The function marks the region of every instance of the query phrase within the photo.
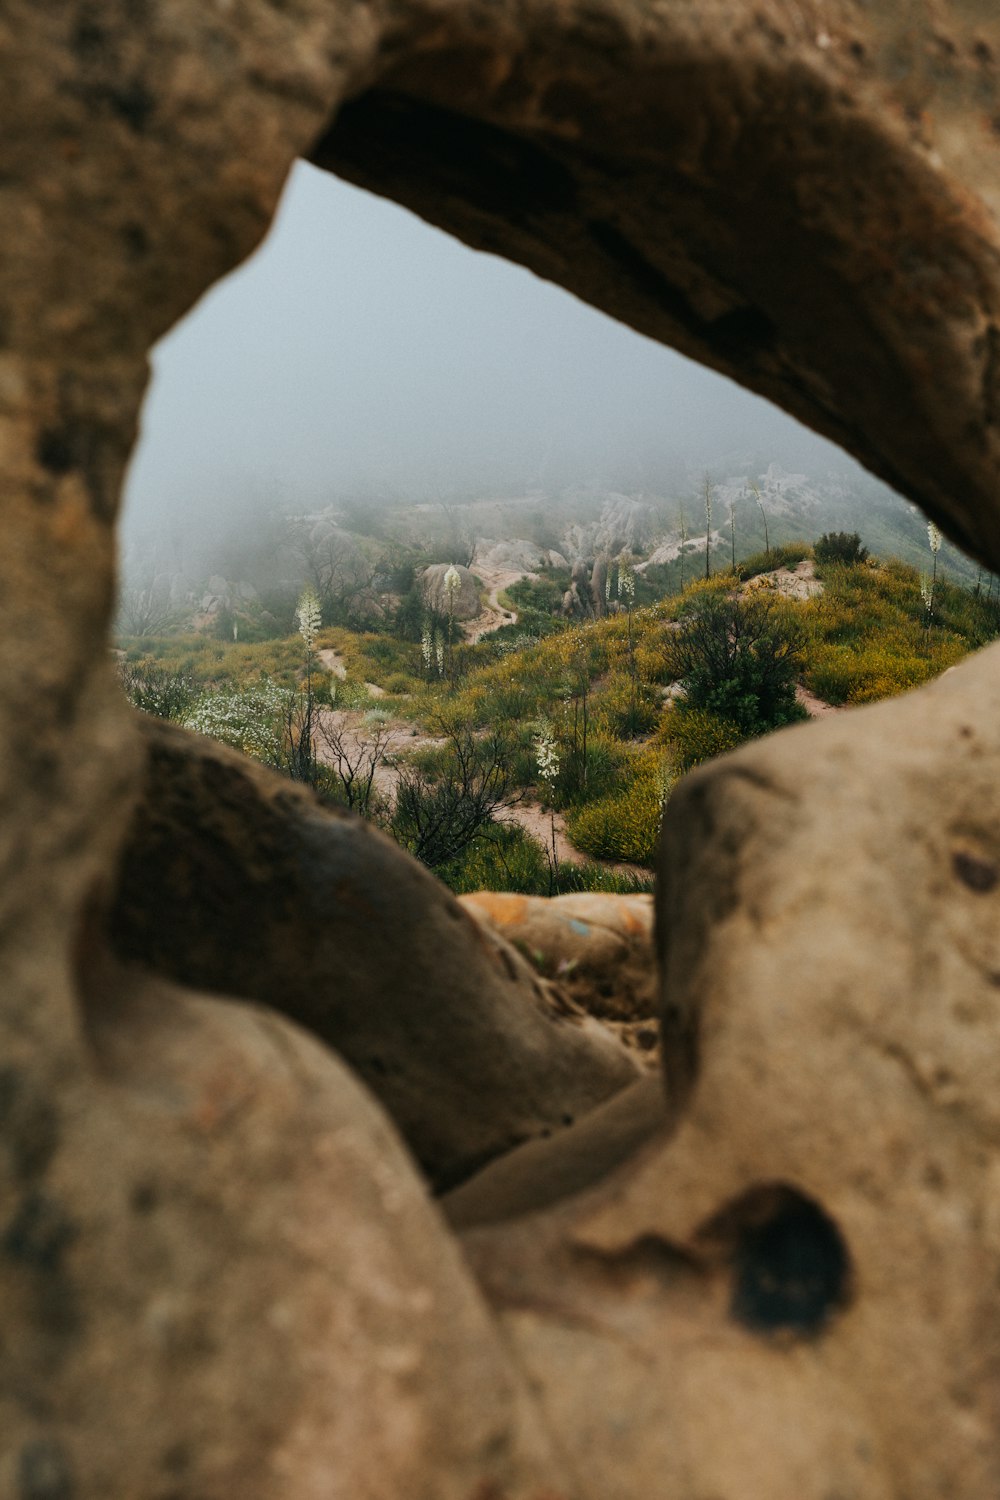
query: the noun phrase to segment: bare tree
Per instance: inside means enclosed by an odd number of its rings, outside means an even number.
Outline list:
[[[118,621],[120,634],[136,636],[149,636],[166,633],[176,622],[176,613],[171,604],[169,596],[162,588],[157,588],[155,580],[144,587],[128,587],[122,591],[119,602]]]
[[[397,739],[397,731],[376,713],[365,717],[360,724],[350,725],[342,713],[320,711],[315,720],[318,760],[331,769],[346,806],[368,818],[380,809],[379,774],[382,767],[390,764]]]
[[[307,520],[298,522],[294,529],[293,546],[308,585],[314,592],[319,602],[324,623],[347,623],[361,615],[369,615],[376,608],[371,586],[383,565],[381,559],[374,561],[366,557],[347,535],[333,527],[318,536],[315,529]]]
[[[410,765],[401,770],[391,830],[399,842],[430,868],[436,869],[457,857],[477,839],[485,835],[501,810],[519,801],[521,794],[513,792],[508,747],[503,736],[495,730],[479,737],[467,728],[456,728],[439,721],[439,731],[447,741],[439,768],[429,772]]]
[[[707,472],[703,478],[703,495],[706,518],[705,563],[705,576],[706,580],[711,577],[710,556],[712,521],[712,498],[713,488],[710,476]]]

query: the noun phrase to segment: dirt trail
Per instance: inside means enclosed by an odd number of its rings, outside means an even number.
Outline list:
[[[316,653],[318,659],[334,677],[341,681],[345,681],[348,675],[345,660],[339,652],[332,648],[323,648]],[[386,696],[386,690],[377,684],[367,681],[363,684],[372,698],[382,698]]]
[[[805,709],[810,718],[817,718],[830,714],[844,712],[847,705],[833,705],[821,699],[799,683],[796,687],[796,699]]]
[[[479,615],[466,623],[464,627],[466,638],[470,643],[475,643],[488,634],[504,625],[516,623],[518,617],[516,612],[504,608],[500,603],[498,597],[499,592],[523,578],[537,579],[538,575],[523,569],[498,568],[475,566],[475,573],[487,590],[487,601]]]
[[[646,867],[626,862],[599,859],[582,853],[572,845],[566,832],[563,814],[556,812],[554,816],[556,856],[559,863],[578,865],[586,863],[596,864],[607,870],[626,875],[633,875],[646,879],[650,878],[651,873]],[[550,851],[552,847],[552,815],[536,803],[525,801],[506,809],[504,817],[516,822]]]

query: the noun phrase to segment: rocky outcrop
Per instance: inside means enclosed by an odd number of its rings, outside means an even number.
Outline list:
[[[672,805],[660,929],[667,975],[665,1054],[672,1135],[589,1193],[467,1240],[562,1451],[579,1457],[581,1485],[554,1471],[483,1312],[383,1121],[330,1056],[277,1018],[130,979],[98,960],[101,917],[147,768],[140,735],[113,683],[105,645],[114,589],[113,521],[148,376],[148,349],[265,234],[291,163],[300,154],[405,203],[474,245],[512,257],[642,331],[724,371],[843,445],[993,568],[1000,566],[998,15],[987,5],[909,7],[838,0],[739,0],[646,7],[414,0],[350,7],[333,0],[35,5],[13,0],[5,15],[1,116],[5,249],[0,281],[0,428],[6,525],[0,559],[0,1327],[0,1482],[22,1500],[123,1495],[275,1496],[620,1496],[994,1500],[1000,1489],[996,1450],[996,847],[996,653],[898,705],[825,720],[699,773]],[[191,803],[206,820],[205,877],[266,882],[302,817],[294,792],[274,801],[267,845],[224,836],[249,783],[217,762]],[[415,879],[406,928],[383,916],[405,982],[411,951],[440,965],[466,930]],[[468,1035],[458,1007],[425,1023],[431,1096]],[[228,929],[230,988],[254,925]],[[198,932],[171,919],[175,963]],[[352,865],[337,890],[343,912],[357,889]],[[524,1119],[546,1107],[541,1075]]]
[[[180,983],[263,1002],[307,1027],[348,1060],[389,1111],[432,1181],[448,1186],[524,1140],[561,1128],[636,1078],[636,1064],[612,1034],[548,986],[504,939],[484,930],[430,873],[360,817],[323,810],[309,792],[213,742],[150,719],[141,726],[148,756],[143,796],[129,830],[111,922],[118,952]]]
[[[553,979],[589,1014],[611,1021],[651,1021],[657,1012],[657,983],[652,941],[653,903],[651,895],[611,895],[598,892],[581,892],[546,898],[507,893],[480,892],[458,898],[469,914],[515,946],[540,975]]]
[[[657,522],[653,508],[649,503],[618,494],[611,494],[602,505],[599,518],[589,522],[575,522],[565,531],[565,547],[571,557],[593,558],[597,555],[612,557],[622,552],[641,552],[647,549],[657,529]]]
[[[675,789],[666,819],[658,909],[667,1104],[672,1119],[635,1159],[581,1197],[565,1199],[553,1174],[545,1210],[534,1170],[493,1190],[532,1214],[491,1226],[487,1182],[466,1184],[466,1248],[559,1438],[581,1461],[586,1497],[670,1495],[672,1500],[825,1500],[830,1497],[986,1500],[999,1489],[1000,1312],[994,1295],[1000,1127],[1000,923],[1000,707],[994,691],[1000,653],[996,645],[918,693],[760,741],[695,772]]]
[[[469,569],[459,565],[433,564],[422,570],[419,576],[420,588],[427,607],[442,617],[450,616],[459,621],[472,619],[480,613],[479,592],[475,577]],[[453,580],[449,586],[449,576]]]
[[[668,1117],[660,1076],[653,1074],[637,1081],[567,1128],[551,1136],[531,1141],[501,1157],[445,1196],[441,1204],[449,1221],[458,1231],[514,1219],[551,1207],[601,1183],[659,1132],[667,1129]]]
[[[479,538],[477,542],[473,567],[491,570],[534,572],[543,567],[568,567],[567,559],[559,552],[524,539],[498,540]]]
[[[565,1494],[571,1485],[552,1458],[522,1385],[408,1153],[374,1101],[329,1051],[271,1011],[193,994],[111,961],[89,933],[82,962],[84,1044],[56,1099],[39,1094],[29,1069],[5,1054],[0,1079],[3,1156],[14,1177],[2,1200],[3,1380],[0,1390],[0,1468],[5,1496],[36,1500],[72,1497],[197,1495],[207,1500],[400,1496],[456,1500],[499,1492],[536,1500],[540,1484]]]

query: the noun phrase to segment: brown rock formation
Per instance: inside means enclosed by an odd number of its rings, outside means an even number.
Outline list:
[[[0,1493],[12,1500],[194,1496],[207,1500],[407,1496],[430,1500],[502,1493],[537,1500],[541,1489],[566,1493],[517,1376],[406,1151],[376,1104],[328,1051],[270,1011],[195,995],[109,961],[89,941],[83,969],[85,1032],[56,1099],[40,1093],[30,1067],[0,1068],[0,1112],[8,1157],[0,1267],[4,1335],[0,1389]]]
[[[485,5],[484,0],[263,3],[9,0],[0,23],[0,143],[5,245],[0,273],[0,434],[6,515],[0,562],[0,1487],[22,1500],[133,1496],[531,1496],[561,1489],[479,1305],[385,1124],[331,1058],[279,1020],[125,978],[100,963],[95,930],[141,781],[142,747],[111,682],[104,642],[113,592],[113,517],[155,339],[258,243],[297,153],[395,196],[475,244],[510,255],[637,327],[736,377],[843,444],[993,567],[1000,566],[997,13],[970,0],[924,6],[837,0]],[[997,733],[992,655],[907,702],[794,733],[701,774],[677,807],[666,915],[671,1080],[697,1082],[680,1134],[579,1216],[481,1242],[481,1264],[553,1425],[579,1454],[593,1496],[990,1499],[996,1496],[995,1158]],[[761,1310],[778,1288],[784,1334],[765,1338]],[[796,1339],[804,1309],[819,1308],[813,1341]],[[786,1246],[812,1246],[801,1275]]]
[[[547,898],[505,893],[479,892],[459,898],[460,904],[477,920],[515,946],[539,974],[552,979],[591,1015],[614,1021],[640,1021],[653,1019],[657,1008],[657,981],[652,942],[653,897],[641,894],[627,896],[582,892]]]
[[[562,1000],[505,941],[476,925],[446,888],[390,840],[355,815],[323,810],[308,791],[208,739],[144,717],[141,729],[148,753],[144,792],[130,828],[112,913],[112,934],[119,951],[177,982],[259,1001],[305,1025],[349,1062],[388,1109],[416,1156],[437,1186],[452,1185],[484,1162],[531,1138],[560,1128],[636,1078],[636,1064],[605,1028]]]
[[[484,4],[426,6],[420,49],[408,49],[403,21],[385,65],[369,76],[312,152],[315,161],[402,202],[471,243],[520,261],[631,325],[740,380],[836,441],[925,509],[969,550],[1000,559],[994,478],[1000,457],[997,428],[1000,291],[998,268],[1000,16],[979,4],[867,5],[857,0],[726,0],[706,5],[554,7],[541,1],[502,15]]]
[[[581,1459],[587,1497],[666,1495],[672,1500],[824,1500],[835,1493],[865,1500],[984,1500],[1000,1491],[1000,1313],[995,1294],[1000,1123],[1000,842],[998,645],[917,694],[776,735],[693,773],[672,797],[662,852],[659,909],[665,1050],[680,1112],[674,1127],[588,1196],[467,1236],[467,1247],[559,1439]],[[489,1216],[474,1180],[455,1195],[483,1223]]]

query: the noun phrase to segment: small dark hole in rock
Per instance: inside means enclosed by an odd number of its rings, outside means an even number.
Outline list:
[[[817,1332],[844,1299],[849,1267],[847,1252],[836,1225],[819,1209],[804,1200],[785,1206],[774,1218],[748,1231],[742,1239],[736,1255],[732,1307],[733,1316],[748,1327],[764,1331],[788,1329],[806,1333]]]
[[[968,888],[979,893],[985,893],[994,889],[1000,880],[1000,870],[994,862],[970,851],[960,849],[953,852],[952,861],[954,873]]]
[[[46,429],[41,432],[37,445],[36,452],[39,463],[50,472],[61,475],[70,471],[75,466],[75,458],[71,441],[67,433],[57,429]]]
[[[754,1188],[730,1205],[705,1228],[700,1238],[719,1241],[726,1251],[732,1267],[731,1316],[750,1330],[767,1334],[786,1332],[808,1337],[819,1332],[833,1314],[848,1303],[851,1275],[850,1257],[842,1235],[833,1220],[814,1202],[788,1186],[773,1184]]]

